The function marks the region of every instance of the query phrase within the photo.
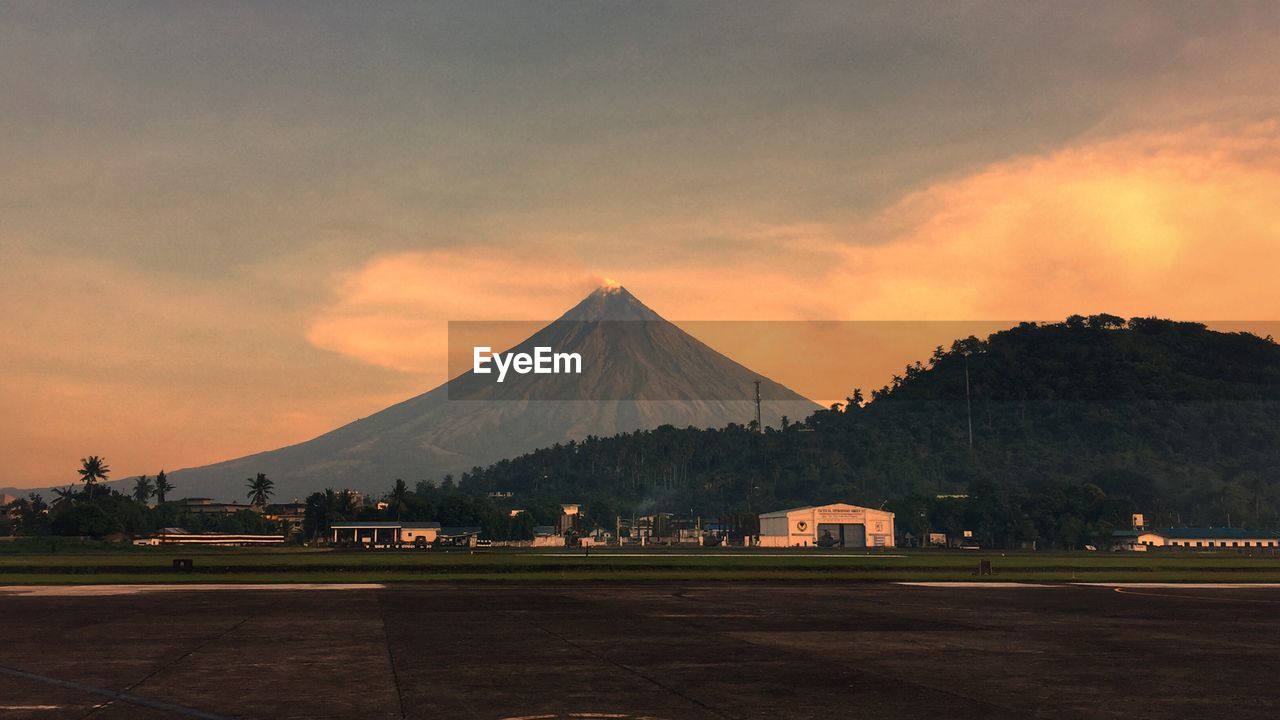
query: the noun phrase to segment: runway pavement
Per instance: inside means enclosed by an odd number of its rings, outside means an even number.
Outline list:
[[[23,592],[0,587],[0,718],[456,718],[500,719],[903,718],[1074,717],[1087,718],[1272,718],[1280,643],[1278,587],[1054,585],[1025,587],[838,583],[719,583],[632,583],[348,586],[338,593],[301,586],[203,589],[170,587],[158,592]]]

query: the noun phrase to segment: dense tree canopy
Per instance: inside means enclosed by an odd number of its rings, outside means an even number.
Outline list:
[[[553,525],[560,516],[560,505],[554,502],[544,501],[523,508],[521,513],[513,515],[506,509],[499,507],[481,495],[463,491],[454,484],[450,476],[437,484],[420,480],[411,492],[402,479],[397,479],[386,496],[387,506],[382,509],[366,504],[357,504],[350,492],[336,492],[331,489],[311,494],[306,500],[304,536],[310,539],[320,539],[326,536],[331,523],[342,520],[371,520],[434,521],[445,527],[480,527],[485,537],[498,540],[532,540],[534,525]]]
[[[50,535],[104,538],[115,536],[132,537],[156,532],[165,527],[179,527],[194,532],[275,533],[281,531],[278,524],[267,520],[257,513],[245,510],[226,516],[210,514],[191,513],[177,503],[164,503],[151,508],[132,497],[112,490],[104,490],[93,494],[79,492],[69,499],[51,506],[37,493],[10,503],[11,525],[10,530],[19,535]]]
[[[143,498],[154,494],[149,482],[145,484],[140,479],[130,494],[121,493],[95,481],[87,481],[80,487],[71,486],[54,491],[57,496],[50,504],[37,492],[14,501],[8,506],[7,523],[8,532],[30,536],[53,535],[97,538],[130,537],[152,533],[167,527],[179,527],[195,532],[272,533],[281,531],[279,526],[254,512],[242,511],[227,516],[191,513],[181,504],[162,501],[150,507]],[[99,458],[101,468],[105,470],[105,463]]]
[[[900,514],[900,530],[973,529],[989,544],[1007,546],[1025,543],[1071,547],[1101,538],[1137,511],[1159,524],[1275,526],[1280,500],[1280,348],[1274,341],[1243,333],[1219,333],[1195,323],[1098,315],[1048,325],[1027,323],[982,340],[967,337],[911,366],[864,402],[860,389],[852,392],[849,403],[818,412],[801,423],[760,434],[738,425],[712,430],[671,427],[557,445],[463,475],[464,489],[514,491],[518,498],[574,499],[631,512],[691,509],[708,517],[838,500],[891,509]],[[961,502],[938,495],[969,495]]]

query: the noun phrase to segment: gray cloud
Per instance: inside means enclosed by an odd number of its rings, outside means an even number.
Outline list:
[[[4,8],[0,33],[6,178],[2,191],[9,230],[56,252],[104,252],[157,271],[181,273],[191,266],[230,268],[325,243],[340,245],[352,260],[386,248],[519,242],[523,229],[555,229],[617,241],[651,217],[743,216],[764,222],[830,221],[875,209],[928,180],[949,177],[1010,155],[1052,147],[1098,125],[1149,89],[1187,82],[1236,57],[1194,51],[1280,30],[1275,4],[1139,3],[457,3],[434,4],[280,3],[171,4],[165,3],[21,4]]]

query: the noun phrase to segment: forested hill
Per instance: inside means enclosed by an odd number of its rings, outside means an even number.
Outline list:
[[[464,488],[516,491],[517,497],[586,501],[602,516],[612,512],[693,510],[704,514],[749,513],[820,501],[847,500],[897,510],[904,530],[978,528],[993,545],[1012,545],[1026,541],[1073,546],[1101,537],[1139,511],[1154,524],[1275,527],[1280,513],[1280,347],[1270,338],[1212,331],[1196,323],[1099,315],[1052,324],[1024,324],[982,340],[968,337],[910,367],[867,401],[855,390],[847,404],[819,412],[782,430],[759,435],[740,425],[714,430],[664,428],[543,449],[466,475]],[[966,501],[937,500],[939,494],[969,494]]]

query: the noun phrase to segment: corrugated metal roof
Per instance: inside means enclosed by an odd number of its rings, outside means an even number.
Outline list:
[[[878,512],[889,512],[884,510],[842,502],[831,503],[815,506],[804,506],[769,512],[760,514],[760,517],[778,517],[795,512],[811,510],[837,506],[850,507]]]
[[[402,523],[395,521],[338,521],[330,524],[330,528],[390,528],[401,527]]]
[[[1259,538],[1270,539],[1280,538],[1280,533],[1269,531],[1257,531],[1238,528],[1170,528],[1149,531],[1166,538],[1177,539],[1255,539]]]

